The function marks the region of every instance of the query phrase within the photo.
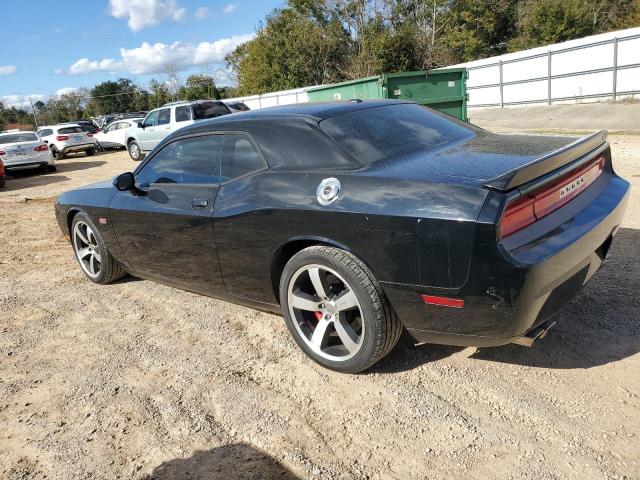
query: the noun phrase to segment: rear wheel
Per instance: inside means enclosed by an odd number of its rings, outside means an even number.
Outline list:
[[[85,150],[86,155],[89,156],[94,156],[96,152],[96,150],[95,148],[92,148]]]
[[[71,231],[72,242],[76,258],[83,272],[88,279],[95,283],[102,284],[107,284],[117,280],[125,276],[126,272],[122,267],[111,255],[106,248],[99,232],[89,217],[84,213],[77,213],[73,220]]]
[[[65,153],[61,151],[59,151],[54,145],[52,148],[51,146],[52,153],[55,159],[60,160],[64,159],[65,157]]]
[[[5,176],[0,176],[0,188],[2,188],[4,187],[6,183],[6,179]]]
[[[280,295],[283,313],[289,330],[297,344],[312,359],[325,367],[342,372],[357,373],[370,367],[391,351],[398,341],[402,328],[371,271],[356,257],[350,253],[333,247],[316,246],[305,249],[292,257],[285,267],[281,278]]]
[[[139,145],[136,140],[131,140],[128,144],[128,151],[130,156],[132,160],[137,161],[141,161],[144,157],[144,155],[141,150]]]

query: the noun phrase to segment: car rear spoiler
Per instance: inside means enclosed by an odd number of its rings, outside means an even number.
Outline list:
[[[608,134],[606,130],[602,130],[596,133],[582,137],[571,143],[538,158],[525,165],[501,175],[488,181],[485,186],[489,188],[502,191],[506,191],[527,183],[548,173],[560,168],[577,159],[586,155],[606,143]]]

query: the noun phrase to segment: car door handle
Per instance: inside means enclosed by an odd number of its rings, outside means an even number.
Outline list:
[[[208,200],[202,199],[193,199],[191,203],[192,208],[203,208],[207,207],[208,204]]]

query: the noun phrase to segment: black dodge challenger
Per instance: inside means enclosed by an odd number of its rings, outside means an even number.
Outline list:
[[[295,341],[308,356],[326,367],[345,372],[361,372],[382,358],[394,347],[404,327],[419,342],[492,347],[514,342],[528,345],[545,334],[554,323],[553,316],[601,267],[624,213],[630,185],[614,173],[605,131],[579,139],[556,137],[494,134],[416,104],[396,101],[353,101],[271,108],[225,116],[187,126],[164,139],[132,173],[124,173],[109,181],[62,193],[55,206],[58,223],[71,242],[82,271],[91,281],[103,284],[117,280],[127,273],[267,311],[281,312]]]

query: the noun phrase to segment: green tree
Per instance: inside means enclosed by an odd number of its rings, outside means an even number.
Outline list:
[[[236,72],[238,83],[238,93],[242,95],[264,93],[275,90],[289,89],[309,85],[318,85],[343,79],[349,51],[350,40],[346,31],[336,20],[323,24],[291,8],[284,8],[273,12],[266,20],[264,27],[260,29],[254,39],[240,46],[231,54],[227,56],[227,64]]]
[[[187,77],[185,85],[178,90],[177,97],[181,100],[192,100],[213,98],[218,99],[220,98],[220,94],[215,84],[213,77],[203,74],[194,74]]]
[[[594,34],[598,32],[598,20],[594,17],[593,2],[578,0],[526,0],[520,2],[518,8],[518,26],[519,34],[508,42],[509,50],[513,51],[561,42]]]

